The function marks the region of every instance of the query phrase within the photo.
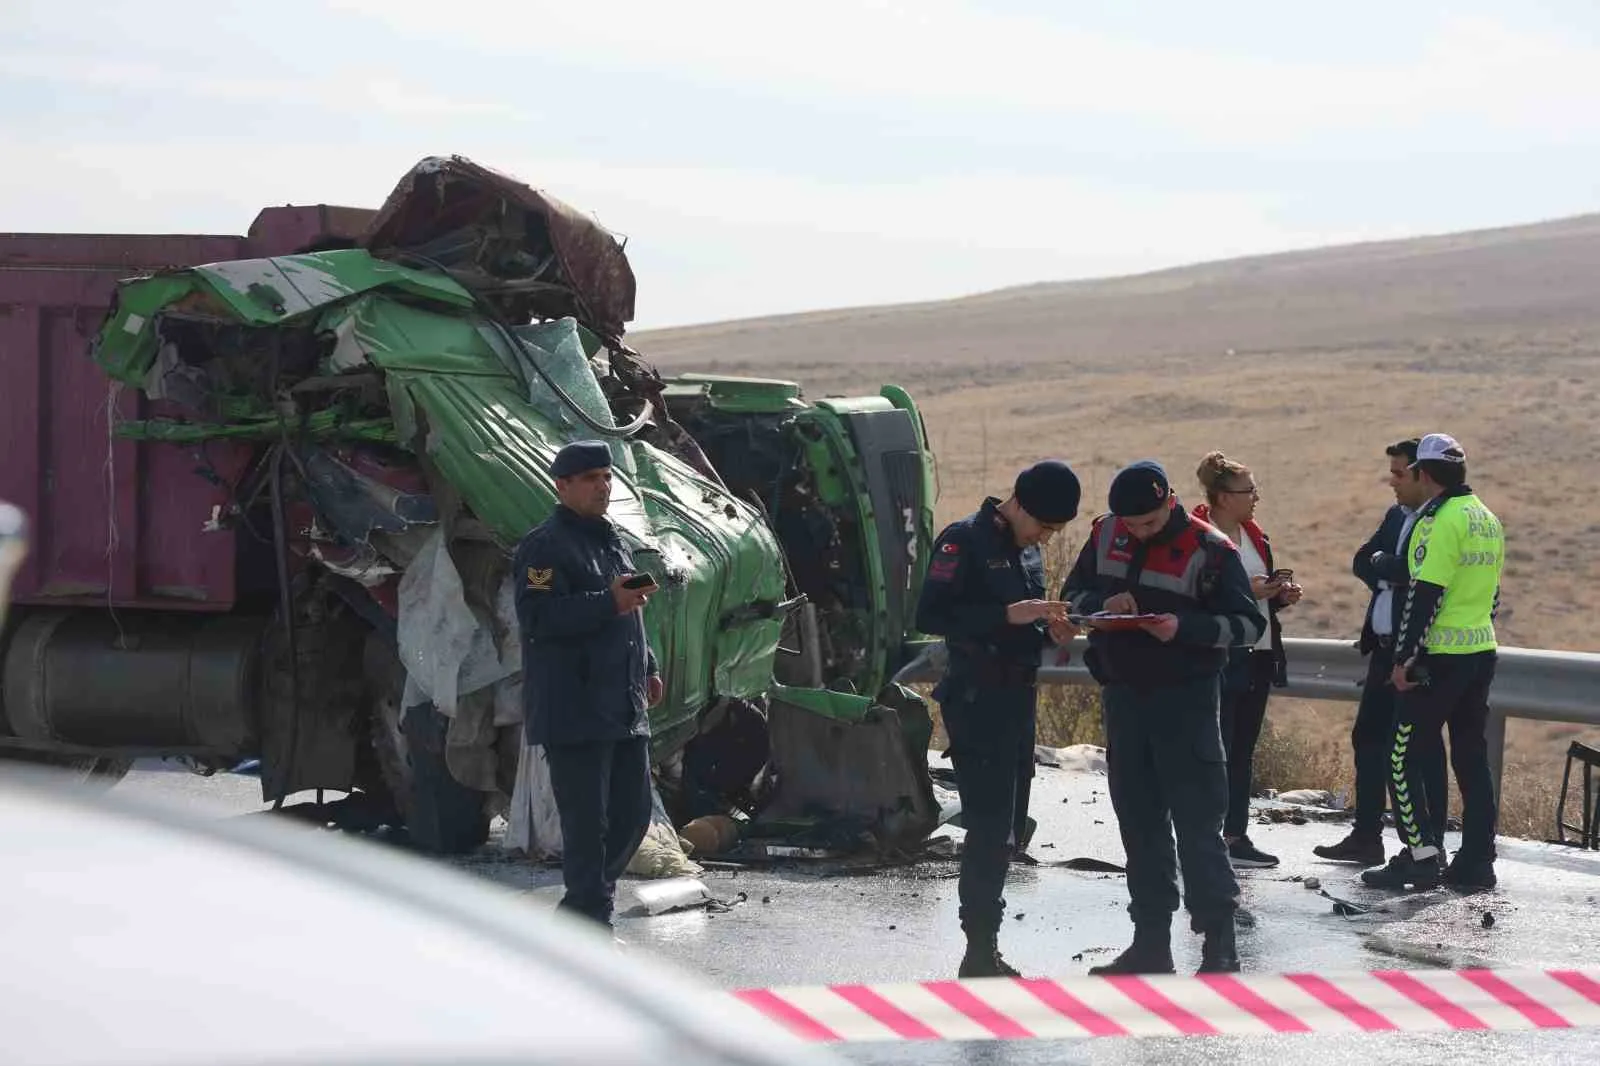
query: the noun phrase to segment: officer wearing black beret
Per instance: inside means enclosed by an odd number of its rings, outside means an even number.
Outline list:
[[[516,550],[513,565],[522,647],[525,744],[543,745],[561,825],[565,895],[559,907],[610,927],[616,883],[648,830],[652,807],[647,709],[662,698],[663,684],[645,633],[642,608],[656,588],[653,578],[639,588],[634,561],[607,515],[612,485],[611,452],[603,441],[576,441],[560,449],[550,467],[560,502],[550,517],[526,534]]]
[[[1077,616],[1101,612],[1157,616],[1130,631],[1091,621],[1086,665],[1101,684],[1107,736],[1108,785],[1126,854],[1130,912],[1135,928],[1132,947],[1091,974],[1172,973],[1170,921],[1179,904],[1178,867],[1193,930],[1204,934],[1201,973],[1239,970],[1234,931],[1238,887],[1222,833],[1228,798],[1226,765],[1219,723],[1220,676],[1230,647],[1255,645],[1266,627],[1237,548],[1228,537],[1180,507],[1162,466],[1149,460],[1128,465],[1115,476],[1108,495],[1110,514],[1098,517],[1061,592]]]
[[[1012,854],[1024,845],[1034,760],[1036,673],[1046,643],[1067,644],[1076,632],[1066,621],[1064,605],[1047,601],[1041,547],[1078,514],[1080,483],[1067,463],[1047,459],[1020,472],[1008,499],[987,498],[977,512],[947,527],[936,541],[918,606],[916,625],[921,632],[944,637],[949,651],[947,672],[934,691],[949,740],[948,754],[954,764],[966,833],[959,880],[960,920],[968,942],[959,977],[1017,976],[998,951],[998,933],[1004,911],[1003,884]]]

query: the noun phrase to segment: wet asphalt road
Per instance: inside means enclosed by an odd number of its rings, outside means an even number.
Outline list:
[[[1284,860],[1278,869],[1241,873],[1245,903],[1256,924],[1240,933],[1240,951],[1248,971],[1325,973],[1427,966],[1531,967],[1596,964],[1600,959],[1600,855],[1521,842],[1501,842],[1500,885],[1493,893],[1463,896],[1443,890],[1397,898],[1364,889],[1355,870],[1315,859],[1310,848],[1343,835],[1345,825],[1313,823],[1252,826],[1252,840]],[[940,861],[904,868],[843,875],[808,865],[707,872],[701,878],[714,897],[730,906],[650,917],[621,916],[618,934],[632,945],[726,988],[848,981],[874,982],[952,977],[963,945],[956,918],[954,861]],[[1600,1032],[1444,1034],[1420,1036],[1321,1036],[1045,1042],[854,1045],[841,1050],[845,1060],[863,1063],[1294,1063],[1429,1064],[1515,1056],[1528,1066],[1595,1062]],[[1030,976],[1072,976],[1121,949],[1130,934],[1123,878],[1042,865],[1013,867],[1002,946],[1008,959]],[[1121,862],[1122,854],[1102,775],[1039,768],[1032,811],[1041,823],[1031,851],[1044,865],[1080,856]],[[254,778],[136,771],[118,789],[160,793],[225,817],[262,809]],[[506,857],[493,844],[452,864],[525,895],[532,906],[549,907],[559,896],[559,872]],[[1384,912],[1349,920],[1333,914],[1331,903],[1296,879],[1315,875],[1331,894],[1386,908]],[[1174,948],[1180,970],[1197,965],[1199,944],[1180,915],[1175,922]],[[1492,929],[1482,926],[1486,909],[1496,916]],[[618,909],[633,902],[625,886]]]

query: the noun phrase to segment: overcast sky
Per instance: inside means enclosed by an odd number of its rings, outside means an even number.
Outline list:
[[[275,0],[271,3],[0,0],[0,231],[242,232],[263,205],[294,202],[376,206],[410,165],[426,155],[460,153],[554,192],[625,237],[639,282],[637,328],[845,305],[939,298],[1018,284],[1123,273],[1249,253],[1530,221],[1597,210],[1600,192],[1600,9],[1593,1],[1435,4],[1051,0],[810,0],[791,4],[681,0]]]

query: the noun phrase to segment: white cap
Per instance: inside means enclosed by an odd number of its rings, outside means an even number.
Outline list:
[[[1446,434],[1433,433],[1422,437],[1418,446],[1416,463],[1410,465],[1414,467],[1417,463],[1430,460],[1454,463],[1464,463],[1466,459],[1464,450],[1454,438]]]

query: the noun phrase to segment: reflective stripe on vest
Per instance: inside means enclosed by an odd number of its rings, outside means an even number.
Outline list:
[[[1207,562],[1207,554],[1204,550],[1204,526],[1192,521],[1174,540],[1147,548],[1144,565],[1135,585],[1167,591],[1199,602],[1200,575]],[[1137,541],[1118,517],[1109,521],[1101,521],[1095,528],[1097,567],[1101,576],[1127,579]],[[1180,554],[1175,559],[1170,556],[1175,548]],[[1165,560],[1157,556],[1162,552],[1169,554]]]
[[[1465,654],[1494,650],[1498,644],[1492,618],[1504,560],[1504,534],[1500,521],[1475,495],[1450,497],[1425,510],[1414,526],[1408,549],[1411,578],[1445,585],[1444,597],[1423,642],[1425,649],[1441,654]],[[1443,560],[1453,565],[1439,566]]]

